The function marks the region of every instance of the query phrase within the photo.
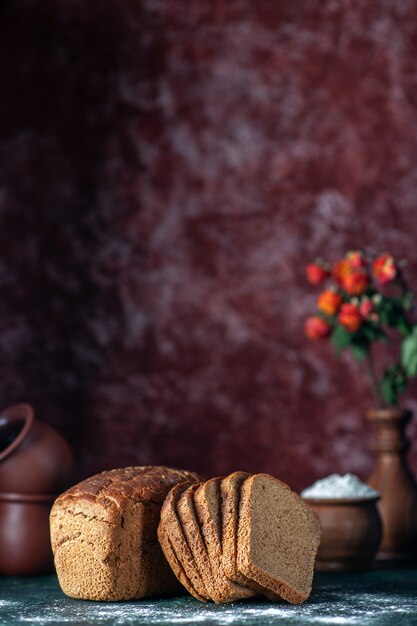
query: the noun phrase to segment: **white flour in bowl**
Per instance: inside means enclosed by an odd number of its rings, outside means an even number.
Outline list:
[[[369,498],[379,496],[379,492],[370,487],[364,483],[355,475],[349,473],[344,475],[336,474],[332,474],[324,478],[317,481],[312,485],[301,492],[301,496],[307,498],[321,498],[325,499],[344,498]]]

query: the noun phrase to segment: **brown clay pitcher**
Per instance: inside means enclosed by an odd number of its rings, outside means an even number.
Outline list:
[[[12,492],[22,494],[56,494],[68,487],[71,478],[73,466],[73,456],[70,448],[64,439],[58,432],[48,425],[35,419],[33,408],[27,404],[19,404],[10,407],[0,412],[0,492]]]

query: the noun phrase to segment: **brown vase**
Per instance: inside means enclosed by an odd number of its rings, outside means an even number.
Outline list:
[[[68,487],[71,478],[73,466],[73,459],[71,449],[61,435],[53,428],[35,418],[33,408],[27,404],[18,404],[10,407],[0,412],[0,492],[5,492],[41,494],[56,494]]]
[[[404,429],[411,418],[411,412],[397,408],[368,410],[367,416],[376,429],[376,435],[372,447],[376,454],[376,461],[374,469],[368,481],[369,485],[379,491],[381,498],[378,505],[383,524],[383,536],[377,559],[382,560],[415,560],[417,556],[417,485],[408,468],[405,455],[409,445]]]

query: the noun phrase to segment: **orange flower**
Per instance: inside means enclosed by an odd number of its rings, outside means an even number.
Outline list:
[[[328,277],[329,273],[327,269],[321,265],[317,263],[309,263],[306,268],[306,276],[309,283],[313,285],[318,285],[322,284],[327,277]]]
[[[363,254],[359,251],[352,251],[347,253],[346,257],[335,264],[332,270],[332,274],[337,283],[350,295],[361,295],[366,289],[369,284],[369,278],[367,274],[364,270],[365,264]]]
[[[351,273],[349,273],[343,277],[342,281],[342,286],[345,291],[350,295],[361,295],[365,291],[369,284],[369,280],[368,276],[365,272],[361,271],[354,271]]]
[[[380,283],[385,284],[391,282],[396,278],[397,274],[397,267],[394,259],[392,255],[388,254],[384,254],[376,259],[373,265],[373,273],[375,277]]]
[[[342,326],[347,330],[352,333],[356,332],[360,327],[362,323],[363,319],[360,312],[359,308],[355,305],[350,303],[345,303],[341,306],[338,318],[338,323]]]
[[[344,278],[348,275],[350,275],[354,270],[348,259],[346,258],[339,261],[333,266],[332,271],[332,275],[338,284],[342,286]]]
[[[318,310],[325,313],[330,316],[332,316],[336,314],[342,302],[342,297],[337,292],[330,290],[326,290],[321,293],[318,298],[317,302],[317,306]]]
[[[305,335],[310,339],[314,340],[327,338],[331,334],[332,326],[327,322],[323,319],[317,316],[312,316],[306,319],[304,330],[305,330]]]

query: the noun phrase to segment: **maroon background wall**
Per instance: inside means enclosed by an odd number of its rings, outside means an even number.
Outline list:
[[[304,318],[313,308],[316,295],[304,282],[304,264],[320,254],[334,260],[348,248],[366,245],[409,257],[408,276],[417,288],[416,206],[417,192],[417,4],[412,0],[355,1],[191,0],[112,0],[90,3],[79,0],[11,0],[0,5],[0,158],[0,404],[31,401],[40,417],[59,428],[73,444],[77,459],[77,479],[106,467],[133,464],[164,463],[193,468],[211,475],[238,469],[271,471],[298,488],[331,471],[354,471],[365,477],[372,464],[364,411],[372,403],[365,380],[347,357],[336,363],[327,345],[307,343],[302,331]],[[415,384],[406,401],[415,410]],[[417,445],[411,461],[417,466]]]

